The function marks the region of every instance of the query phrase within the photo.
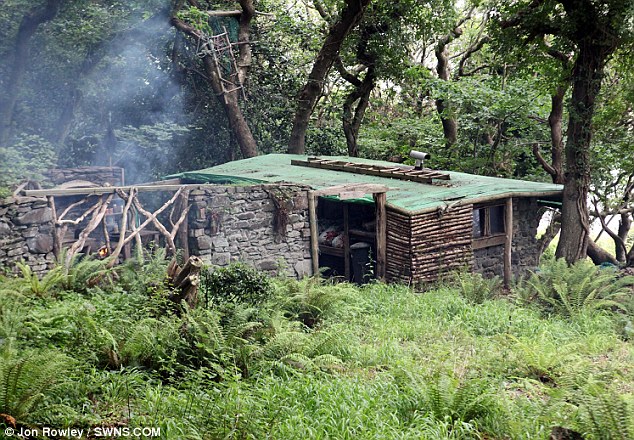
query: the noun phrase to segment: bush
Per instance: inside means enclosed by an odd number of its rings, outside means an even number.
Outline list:
[[[243,303],[256,306],[264,303],[270,298],[272,291],[269,279],[266,275],[247,265],[242,263],[236,263],[224,268],[217,268],[213,272],[203,271],[202,290],[205,296],[206,303],[215,306]]]

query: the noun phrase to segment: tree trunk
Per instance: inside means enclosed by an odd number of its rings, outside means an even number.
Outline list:
[[[626,262],[626,267],[634,267],[634,245],[632,245],[627,255]]]
[[[436,107],[442,124],[446,150],[449,156],[451,155],[452,149],[457,140],[457,122],[455,117],[451,114],[449,102],[445,99],[440,98],[435,100]],[[439,79],[446,81],[450,80],[449,58],[446,47],[450,42],[461,34],[458,27],[451,34],[444,37],[436,46],[435,53],[437,60],[437,64],[436,68]]]
[[[240,90],[225,90],[219,67],[211,54],[205,54],[202,59],[209,83],[220,101],[243,157],[247,158],[257,156],[257,144],[239,104]],[[236,60],[237,70],[232,75],[243,88],[247,79],[247,75],[251,62],[251,51],[249,41],[249,26],[255,11],[252,0],[240,0],[242,11],[239,20],[239,55]],[[175,8],[170,21],[172,25],[185,34],[199,41],[204,39],[203,33],[175,16],[179,9]],[[196,7],[197,2],[189,1]]]
[[[238,144],[243,157],[248,158],[257,156],[257,144],[248,125],[245,117],[239,105],[239,95],[237,90],[229,93],[225,93],[222,86],[222,80],[218,74],[214,60],[211,56],[205,56],[203,59],[206,73],[213,90],[218,96],[226,115],[233,134]]]
[[[621,239],[621,243],[625,243],[632,225],[632,220],[629,213],[622,213],[617,233],[618,237]],[[622,245],[615,240],[615,251],[616,259],[621,263],[626,263],[627,259],[627,255],[626,250]]]
[[[549,115],[548,122],[550,127],[551,139],[551,155],[552,161],[551,163],[553,172],[550,173],[554,184],[564,184],[563,163],[564,144],[563,139],[562,123],[564,108],[564,99],[568,84],[564,86],[558,86],[556,91],[551,97],[551,111]]]
[[[565,258],[567,262],[571,264],[578,260],[586,257],[588,245],[589,221],[587,202],[590,179],[589,151],[592,134],[592,121],[595,104],[595,99],[600,90],[604,63],[611,51],[584,39],[580,44],[580,50],[574,65],[572,80],[573,88],[569,114],[568,132],[565,150],[566,164],[566,171],[564,177],[564,185],[562,215],[562,227],[560,239],[556,252],[557,258]]]
[[[343,129],[345,133],[349,157],[358,157],[358,147],[357,143],[360,127],[366,110],[369,104],[370,95],[376,84],[375,69],[374,65],[370,65],[363,80],[346,98],[343,108]],[[353,114],[353,106],[358,100],[358,102]]]
[[[13,55],[9,64],[11,67],[5,89],[0,98],[0,146],[5,146],[11,135],[11,128],[14,111],[21,84],[22,78],[29,60],[30,54],[30,41],[40,25],[53,19],[56,15],[63,0],[48,0],[44,8],[33,8],[22,20],[19,27],[14,45]]]
[[[346,4],[339,19],[331,28],[316,58],[306,84],[297,98],[297,107],[293,122],[292,130],[289,142],[288,152],[292,154],[303,154],[305,150],[305,138],[310,117],[323,88],[323,84],[330,69],[337,58],[342,45],[349,32],[358,24],[371,0],[346,0]]]
[[[593,241],[589,239],[587,250],[587,256],[592,260],[595,265],[599,265],[603,263],[610,263],[618,266],[618,261],[611,254],[600,247]]]

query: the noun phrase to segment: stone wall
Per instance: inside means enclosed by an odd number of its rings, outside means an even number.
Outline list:
[[[189,246],[192,254],[201,256],[205,262],[222,267],[237,261],[243,261],[259,269],[272,273],[285,273],[289,276],[300,277],[311,274],[310,237],[307,208],[307,189],[301,186],[260,185],[247,187],[237,186],[213,186],[192,191],[190,195]],[[23,259],[36,272],[41,274],[52,267],[54,261],[52,213],[45,198],[21,197],[12,197],[0,201],[0,268],[15,271],[15,264]],[[288,221],[284,231],[276,232],[274,223],[276,218]]]
[[[102,186],[107,185],[118,186],[123,185],[124,176],[122,167],[107,167],[88,166],[83,167],[60,169],[54,169],[48,170],[45,174],[46,179],[55,186],[67,182],[75,180],[82,180],[94,183]]]
[[[189,222],[189,244],[191,253],[202,257],[205,262],[218,266],[225,266],[233,262],[242,261],[252,265],[257,268],[271,273],[286,272],[287,276],[300,277],[311,274],[310,243],[310,233],[308,219],[307,188],[294,185],[258,185],[254,186],[216,186],[192,191],[190,198],[191,208]],[[278,199],[287,214],[287,224],[283,234],[277,234],[274,227],[276,208],[274,198]]]
[[[516,276],[523,275],[537,266],[539,261],[539,246],[536,234],[543,211],[538,205],[536,198],[513,198],[513,236],[511,257],[513,274]],[[473,263],[474,271],[481,273],[486,276],[503,276],[503,264],[504,246],[500,245],[472,251],[474,255]]]
[[[24,260],[36,273],[41,274],[53,266],[54,259],[53,248],[53,234],[52,213],[45,198],[21,197],[10,197],[0,201],[0,268],[4,270],[15,270],[16,263]]]
[[[16,271],[16,263],[23,260],[35,273],[42,274],[52,267],[54,263],[53,244],[53,231],[52,212],[45,198],[25,197],[10,197],[5,199],[0,199],[0,270],[7,271]],[[46,183],[55,185],[74,180],[84,180],[100,185],[121,185],[123,176],[121,167],[78,167],[67,169],[51,169],[46,174]]]

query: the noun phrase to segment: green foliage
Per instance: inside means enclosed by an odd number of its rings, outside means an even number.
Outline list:
[[[426,382],[415,379],[407,384],[405,391],[410,395],[405,401],[404,412],[411,417],[411,423],[429,423],[429,419],[446,424],[448,432],[458,431],[457,437],[479,438],[480,433],[494,433],[489,423],[496,418],[498,423],[502,422],[504,416],[502,408],[498,404],[487,383],[473,379],[461,381],[447,376],[440,376],[433,380]]]
[[[317,326],[325,319],[334,315],[339,312],[345,312],[345,301],[354,296],[354,290],[349,284],[332,284],[316,276],[298,281],[290,279],[278,284],[277,300],[284,311],[293,319],[297,319],[309,328],[313,328]]]
[[[41,181],[43,178],[42,173],[46,170],[54,165],[56,160],[56,153],[52,144],[43,138],[37,135],[23,135],[15,141],[14,145],[8,146],[0,146],[0,187],[7,187],[12,186],[25,180],[32,180]]]
[[[631,287],[634,283],[634,277],[625,277],[619,278],[618,273],[612,269],[598,267],[587,261],[580,261],[568,267],[564,259],[553,261],[544,263],[538,271],[533,274],[526,280],[519,283],[515,290],[521,303],[526,304],[535,303],[547,313],[556,313],[568,316],[573,316],[586,312],[591,312],[602,309],[624,309],[621,301],[631,293]]]
[[[480,304],[487,300],[493,299],[500,294],[502,287],[502,282],[499,277],[485,278],[480,273],[464,272],[460,272],[455,274],[453,279],[453,283],[464,298],[471,303],[476,304]]]
[[[253,305],[258,305],[262,304],[271,296],[272,290],[268,279],[266,275],[243,263],[236,263],[224,268],[215,268],[213,272],[203,271],[203,284],[202,288],[205,293],[206,299],[213,306],[242,303]]]
[[[114,270],[107,267],[107,261],[98,259],[92,256],[76,255],[72,258],[68,267],[65,267],[66,256],[67,250],[64,250],[60,256],[53,271],[58,271],[62,273],[62,277],[60,281],[60,286],[66,290],[86,293],[89,288],[99,285],[113,285],[115,274]]]
[[[10,415],[20,423],[26,423],[37,419],[38,412],[43,410],[41,405],[42,400],[63,377],[70,364],[70,360],[56,351],[32,352],[26,352],[19,355],[10,347],[0,345],[0,413]]]
[[[627,401],[623,396],[612,391],[607,391],[602,387],[590,387],[585,392],[577,397],[579,404],[579,410],[576,429],[584,434],[584,438],[592,440],[626,440],[634,437],[634,405],[631,401]]]
[[[40,395],[22,420],[35,426],[161,426],[164,438],[296,438],[299,432],[303,438],[411,438],[456,439],[479,438],[547,438],[553,426],[566,427],[591,438],[620,438],[631,434],[631,427],[622,423],[632,406],[626,390],[634,379],[631,369],[632,344],[622,339],[620,316],[582,312],[573,316],[545,315],[502,299],[489,298],[480,303],[465,299],[459,285],[446,284],[419,295],[406,287],[377,283],[361,287],[311,280],[269,279],[272,295],[257,306],[238,301],[230,307],[200,307],[175,316],[158,307],[157,297],[163,290],[165,260],[158,255],[145,266],[136,262],[112,281],[91,289],[69,290],[44,297],[0,288],[0,370],[14,376],[12,365],[22,362],[32,385],[19,385],[29,406],[31,395]],[[47,374],[56,381],[49,386],[35,368],[48,369],[46,359],[60,358],[67,367]],[[12,280],[1,279],[4,288]]]
[[[23,262],[21,262],[16,265],[20,271],[21,276],[14,278],[9,284],[11,288],[23,294],[43,296],[52,294],[61,284],[64,277],[62,266],[57,266],[42,276],[41,278],[33,272],[30,266]]]

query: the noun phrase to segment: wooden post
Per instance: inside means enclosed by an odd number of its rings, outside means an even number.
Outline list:
[[[343,211],[344,233],[344,273],[347,281],[351,280],[350,250],[349,227],[349,207],[348,203],[343,202]]]
[[[61,252],[62,246],[62,240],[58,233],[58,227],[57,220],[58,220],[56,207],[54,197],[48,195],[47,200],[52,213],[52,217],[53,229],[52,233],[53,235],[53,252],[56,259],[59,260]]]
[[[375,201],[376,209],[376,275],[378,279],[385,279],[386,269],[386,244],[387,228],[386,205],[386,192],[376,193],[373,196]]]
[[[182,255],[183,261],[187,261],[190,256],[188,241],[189,217],[187,212],[186,218],[179,228],[177,233],[180,246],[182,251]],[[189,191],[183,193],[181,197],[181,216],[186,210],[188,213],[190,207],[189,202]]]
[[[314,191],[308,191],[308,207],[309,213],[310,235],[311,238],[310,243],[310,250],[312,262],[313,275],[316,276],[319,274],[319,257],[318,234],[317,211],[316,213],[317,205],[317,199]]]
[[[509,288],[512,276],[512,261],[511,256],[513,232],[513,207],[512,198],[508,198],[506,201],[505,210],[505,223],[506,238],[504,248],[504,284],[505,288]]]

